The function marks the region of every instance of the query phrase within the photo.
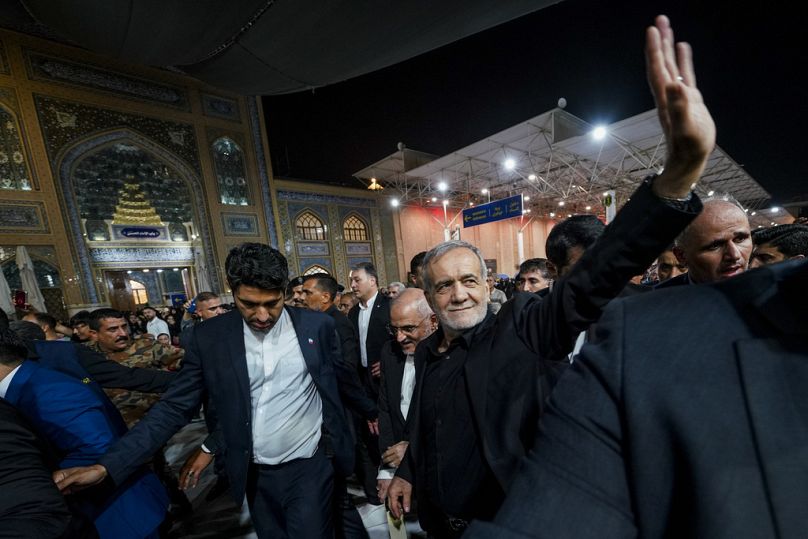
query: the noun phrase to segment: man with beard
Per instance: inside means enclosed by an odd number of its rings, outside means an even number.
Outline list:
[[[232,290],[237,309],[207,321],[196,329],[175,382],[145,418],[93,466],[57,471],[57,484],[62,488],[97,484],[108,476],[118,485],[193,418],[206,389],[216,413],[216,439],[220,444],[209,449],[222,452],[234,502],[239,506],[246,497],[258,538],[329,538],[333,536],[331,500],[334,472],[348,474],[352,468],[352,443],[338,393],[334,366],[338,350],[333,320],[305,309],[285,308],[284,293],[288,280],[288,265],[282,254],[266,244],[246,243],[231,250],[225,264],[228,284]],[[321,445],[322,425],[328,426],[329,442],[334,454],[334,466],[329,462]]]
[[[415,358],[417,381],[408,421],[410,440],[405,456],[388,490],[388,502],[396,518],[409,510],[414,482],[417,494],[420,523],[433,537],[460,537],[472,519],[492,519],[518,473],[520,462],[533,446],[544,403],[578,335],[596,321],[606,304],[619,294],[632,277],[641,273],[697,215],[702,205],[691,189],[702,173],[715,143],[715,126],[695,85],[691,53],[686,43],[674,49],[673,34],[667,18],[660,16],[648,31],[646,51],[648,77],[665,135],[668,152],[664,172],[646,179],[607,228],[544,299],[532,294],[518,294],[495,316],[487,312],[486,262],[477,248],[463,241],[443,242],[425,256],[423,273],[425,295],[440,321],[440,328],[417,348]]]

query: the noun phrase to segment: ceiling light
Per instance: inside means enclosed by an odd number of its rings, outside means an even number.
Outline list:
[[[474,202],[473,201],[469,201],[469,206],[474,206]]]
[[[776,207],[772,207],[770,211],[772,212],[770,213],[778,213],[780,210],[780,208],[775,206]]]
[[[142,272],[146,273],[150,272],[150,269],[146,268],[147,269],[143,269]]]
[[[528,195],[526,195],[523,197],[525,201],[529,201],[530,200],[530,196]]]
[[[385,188],[378,183],[377,184],[377,179],[374,177],[371,178],[371,183],[367,188],[368,190],[372,190],[374,191],[378,190],[382,190]]]
[[[710,190],[707,194],[708,197],[714,195],[714,191],[712,190]]]
[[[437,184],[437,188],[439,191],[444,192],[446,191],[448,187],[446,183],[442,181]]]
[[[536,174],[529,174],[528,176],[528,180],[533,181],[535,181],[537,178]]]
[[[390,203],[392,207],[398,207],[400,203],[398,199],[396,198],[392,198],[394,199],[391,199]]]
[[[504,167],[508,170],[512,170],[515,168],[516,164],[515,160],[512,158],[507,158],[504,163]]]
[[[433,202],[437,202],[437,197],[432,197],[431,200]]]
[[[592,134],[592,135],[595,140],[601,140],[605,138],[607,134],[607,132],[606,127],[602,126],[598,126],[593,129]]]
[[[165,270],[161,269],[157,269],[156,271],[157,273],[161,273]]]
[[[442,202],[443,206],[448,206],[449,202],[449,200],[445,199]]]
[[[558,206],[563,207],[565,205],[565,201],[564,200],[560,200],[558,203]]]
[[[555,217],[555,213],[554,212],[550,212],[549,215],[551,218]]]
[[[585,210],[586,209],[588,211],[592,210],[591,209],[591,206],[586,206]]]
[[[172,271],[179,271],[179,268],[173,268]]]
[[[754,216],[755,216],[757,212],[755,211],[754,211],[749,215]]]
[[[489,193],[487,192],[489,192],[487,188],[483,188],[481,191],[481,193],[484,195]]]
[[[126,270],[128,271],[125,273],[130,274],[134,273],[132,271],[132,270]]]

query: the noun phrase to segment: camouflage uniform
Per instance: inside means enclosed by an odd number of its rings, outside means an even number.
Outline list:
[[[85,343],[88,347],[112,360],[128,367],[149,368],[166,370],[166,363],[170,362],[171,350],[167,350],[160,344],[148,339],[139,339],[132,341],[129,347],[119,352],[107,353],[100,348],[97,342]],[[160,398],[158,394],[122,389],[103,389],[120,412],[128,428],[132,428]]]

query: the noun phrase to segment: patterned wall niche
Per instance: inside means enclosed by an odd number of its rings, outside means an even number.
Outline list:
[[[227,205],[250,205],[250,196],[246,171],[244,152],[239,144],[227,135],[213,141],[211,145],[211,152],[219,190],[220,202]]]
[[[133,144],[114,143],[90,154],[77,163],[72,176],[72,180],[81,218],[90,221],[111,221],[123,224],[149,224],[172,223],[177,230],[185,229],[182,224],[193,221],[191,196],[187,185],[175,170],[152,154]]]
[[[33,189],[35,185],[28,162],[28,154],[23,136],[23,130],[18,120],[18,109],[16,96],[13,90],[0,87],[0,190],[18,190],[29,191]]]

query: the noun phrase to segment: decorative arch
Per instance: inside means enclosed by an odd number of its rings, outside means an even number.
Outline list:
[[[295,229],[299,240],[326,241],[326,227],[322,220],[313,212],[309,210],[304,210],[295,217]]]
[[[169,164],[188,185],[194,201],[194,217],[202,242],[205,258],[210,269],[217,266],[213,248],[212,237],[207,217],[203,184],[197,172],[182,159],[163,146],[137,132],[127,128],[121,128],[93,134],[62,150],[56,158],[60,186],[64,203],[63,210],[72,237],[83,286],[91,303],[99,303],[99,297],[95,285],[88,249],[83,239],[80,218],[76,200],[76,195],[71,178],[72,172],[79,161],[89,153],[104,146],[119,143],[134,145],[153,154],[159,159]],[[218,272],[212,271],[209,275],[213,291],[222,291]]]
[[[324,273],[330,275],[331,273],[329,270],[322,266],[317,264],[314,264],[305,270],[302,275],[305,276]]]
[[[13,110],[0,101],[0,190],[19,190],[28,191],[33,190],[34,184],[23,139],[23,134],[19,120]]]
[[[357,214],[351,211],[345,218],[343,222],[343,237],[344,241],[369,241],[368,226],[365,220]]]
[[[32,260],[37,281],[40,288],[60,288],[62,285],[59,269],[49,262],[29,254]],[[0,265],[0,271],[2,271],[9,285],[12,289],[20,287],[20,283],[19,270],[16,263],[16,255],[4,261]]]

